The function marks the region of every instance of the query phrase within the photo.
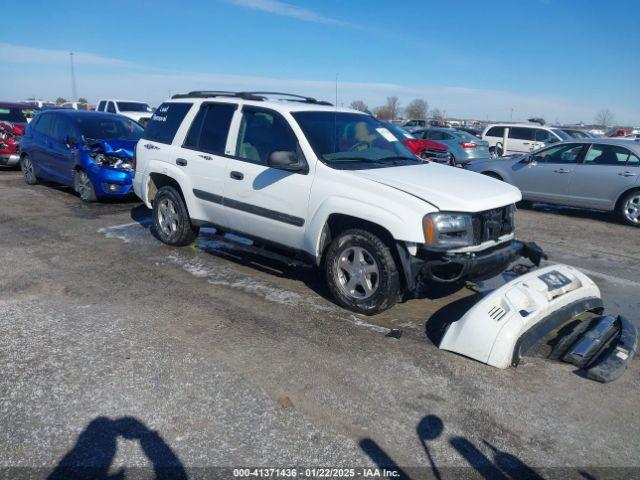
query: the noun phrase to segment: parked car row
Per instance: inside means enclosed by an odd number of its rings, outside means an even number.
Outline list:
[[[213,226],[220,232],[233,232],[280,253],[294,256],[322,269],[327,283],[337,303],[358,313],[373,314],[388,308],[420,284],[455,283],[494,276],[519,257],[540,258],[525,244],[515,240],[514,221],[515,203],[523,199],[568,203],[602,209],[617,209],[628,224],[640,226],[640,190],[637,185],[640,143],[627,140],[576,139],[542,126],[532,126],[528,135],[536,146],[552,134],[557,144],[516,157],[488,158],[490,144],[464,131],[447,128],[416,129],[413,134],[361,112],[337,108],[315,99],[286,94],[198,91],[172,97],[151,114],[145,129],[124,114],[59,109],[43,110],[23,130],[18,158],[27,184],[48,180],[72,187],[84,201],[129,195],[133,191],[152,211],[156,235],[165,243],[176,246],[191,244],[202,226]],[[496,125],[485,130],[484,137],[494,129],[508,128],[514,149],[530,147],[516,144],[522,125]],[[108,111],[110,103],[126,113],[124,102],[103,99],[101,108]],[[468,169],[439,165],[454,160]],[[580,183],[586,185],[584,191],[575,190]],[[545,192],[552,185],[557,193]]]
[[[449,284],[475,278],[486,278],[501,272],[510,262],[529,251],[515,239],[513,215],[520,192],[503,182],[419,157],[434,146],[430,140],[413,138],[395,131],[366,113],[337,108],[307,97],[255,93],[193,92],[167,100],[153,113],[144,131],[137,122],[118,114],[59,109],[41,111],[26,128],[20,146],[20,162],[27,184],[48,180],[73,187],[84,201],[128,194],[132,190],[152,209],[155,231],[162,242],[177,246],[191,243],[202,226],[213,225],[221,232],[233,232],[320,267],[337,303],[358,313],[373,314],[388,308],[422,282]]]

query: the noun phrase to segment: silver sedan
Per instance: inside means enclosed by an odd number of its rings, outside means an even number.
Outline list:
[[[523,199],[529,201],[538,201],[575,207],[617,212],[625,223],[640,228],[640,142],[626,139],[591,138],[558,143],[524,155],[474,161],[467,164],[466,168],[507,182],[516,186],[522,191]]]

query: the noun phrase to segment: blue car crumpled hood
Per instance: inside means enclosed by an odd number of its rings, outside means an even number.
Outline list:
[[[133,140],[102,140],[92,142],[88,145],[90,150],[91,154],[95,155],[101,153],[106,154],[113,157],[117,157],[123,159],[133,159],[134,151],[137,141]]]

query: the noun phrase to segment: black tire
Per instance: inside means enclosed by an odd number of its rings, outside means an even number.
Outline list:
[[[153,217],[155,229],[159,238],[163,243],[174,246],[185,246],[191,244],[195,239],[199,232],[199,228],[192,225],[190,219],[189,214],[183,199],[179,192],[173,186],[164,186],[159,190],[154,199],[153,204]]]
[[[83,170],[77,170],[74,175],[74,189],[78,194],[83,202],[90,203],[97,201],[97,196],[95,192],[95,189],[91,180],[87,173]]]
[[[24,154],[20,160],[20,166],[24,176],[25,182],[30,185],[34,185],[38,183],[38,181],[33,164],[28,154]]]
[[[495,145],[497,146],[491,147],[489,148],[489,152],[492,156],[496,157],[500,157],[503,156],[503,148],[501,143],[499,143]]]
[[[640,227],[640,190],[637,189],[627,192],[621,199],[618,206],[618,214],[625,224],[636,227]]]
[[[340,234],[333,240],[328,249],[324,260],[325,274],[325,279],[332,294],[339,305],[355,312],[367,315],[373,315],[392,307],[398,300],[401,288],[400,275],[389,246],[376,235],[370,231],[359,229],[350,229]],[[361,282],[354,287],[349,287],[351,278]],[[350,275],[348,271],[344,269],[346,263],[353,269],[354,275]],[[355,257],[361,253],[364,262],[358,264]],[[368,268],[372,270],[368,273],[364,270]],[[362,285],[367,285],[368,293]],[[375,266],[376,272],[372,272]]]

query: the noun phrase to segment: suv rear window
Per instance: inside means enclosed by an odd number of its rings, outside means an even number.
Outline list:
[[[232,104],[206,104],[201,107],[192,124],[183,146],[188,148],[210,153],[219,154],[224,154],[226,143],[232,118],[237,106]]]
[[[142,138],[148,140],[166,144],[171,144],[175,135],[185,116],[192,106],[192,103],[163,103],[158,108],[147,124],[142,136]]]

